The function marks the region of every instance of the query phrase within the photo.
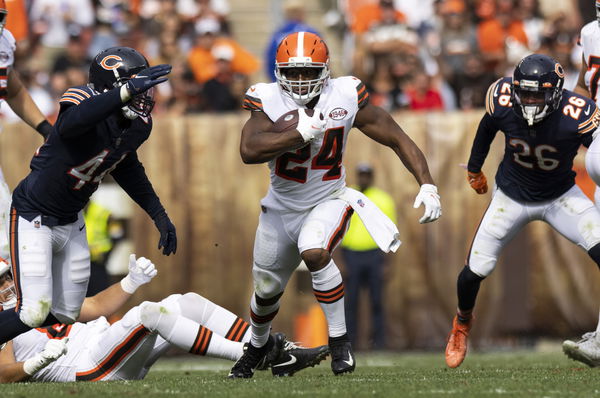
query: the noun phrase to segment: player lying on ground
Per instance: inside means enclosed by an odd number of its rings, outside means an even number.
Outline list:
[[[227,310],[194,293],[172,295],[159,302],[144,302],[128,311],[122,319],[112,325],[104,318],[117,312],[138,287],[150,281],[157,273],[153,262],[142,257],[136,260],[134,255],[130,255],[129,274],[121,281],[94,296],[85,299],[78,322],[71,325],[59,324],[31,330],[14,338],[0,352],[0,383],[7,383],[27,380],[60,382],[114,380],[141,380],[160,356],[173,346],[195,355],[203,355],[236,361],[242,356],[250,336],[248,323]],[[309,366],[313,366],[324,360],[329,352],[327,345],[314,348],[302,348],[286,340],[284,334],[278,333],[273,337],[276,343],[264,362],[260,364],[260,369],[271,369],[274,376],[290,375]],[[4,309],[14,307],[16,298],[13,281],[6,262],[0,262],[0,302]]]
[[[487,181],[481,169],[497,131],[501,130],[505,136],[505,155],[496,174],[496,185],[491,202],[478,228],[465,266],[457,279],[458,308],[446,349],[446,364],[452,368],[458,367],[464,359],[467,351],[467,339],[472,323],[472,313],[481,282],[494,270],[499,253],[521,228],[531,221],[538,220],[546,222],[566,238],[585,250],[594,261],[600,265],[600,212],[575,183],[575,173],[572,169],[574,158],[580,145],[590,146],[600,121],[600,112],[592,100],[563,88],[564,71],[561,65],[547,55],[533,54],[520,61],[511,77],[501,78],[489,87],[486,99],[487,111],[480,122],[473,145],[468,165],[468,180],[478,194],[487,193]]]

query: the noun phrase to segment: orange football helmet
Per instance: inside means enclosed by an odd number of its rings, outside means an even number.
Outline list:
[[[5,0],[0,0],[0,35],[1,35],[5,26],[6,22],[7,15],[8,13]]]
[[[277,49],[275,75],[282,91],[300,105],[305,105],[320,94],[330,75],[329,62],[329,53],[327,45],[318,35],[308,32],[297,32],[288,35],[281,41]]]

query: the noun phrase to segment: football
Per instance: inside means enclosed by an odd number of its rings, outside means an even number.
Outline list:
[[[299,119],[298,113],[298,109],[294,109],[285,113],[276,120],[273,124],[272,131],[275,132],[282,132],[295,129],[297,127]],[[314,109],[305,109],[307,116],[312,116],[314,113]]]

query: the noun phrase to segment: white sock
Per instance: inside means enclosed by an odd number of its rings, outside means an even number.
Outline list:
[[[338,337],[346,334],[346,326],[344,308],[344,286],[341,273],[332,259],[329,264],[319,271],[311,272],[313,288],[314,294],[321,306],[328,322],[329,337]]]
[[[181,308],[182,315],[197,322],[211,330],[215,333],[226,338],[233,341],[246,342],[250,339],[248,331],[249,329],[249,324],[228,310],[195,293],[187,293],[181,297],[178,301]]]
[[[205,327],[200,325],[192,320],[182,316],[178,316],[172,329],[170,334],[166,337],[161,334],[161,336],[174,345],[182,349],[196,355],[203,355],[236,361],[243,353],[243,343],[228,340]]]

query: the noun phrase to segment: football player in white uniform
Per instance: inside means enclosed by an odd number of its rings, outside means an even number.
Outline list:
[[[174,346],[193,354],[236,360],[241,357],[249,337],[249,324],[229,311],[194,293],[172,295],[159,302],[145,302],[127,312],[122,319],[110,326],[105,317],[113,314],[122,306],[138,287],[150,281],[157,273],[153,263],[142,257],[137,259],[131,254],[129,265],[129,274],[121,281],[92,297],[85,299],[78,322],[71,325],[59,324],[30,330],[8,342],[0,352],[0,383],[16,382],[25,380],[61,382],[78,381],[136,380],[144,378],[152,365],[169,348]],[[278,333],[273,336],[276,344],[261,365],[261,369],[271,368],[273,375],[278,376],[290,375],[309,366],[313,366],[324,360],[329,351],[328,347],[304,348],[286,340],[284,334]],[[16,295],[8,264],[0,260],[0,304],[5,310],[16,305]]]
[[[330,256],[344,235],[353,209],[359,214],[375,240],[390,231],[379,227],[390,219],[379,220],[369,229],[369,223],[375,218],[361,216],[361,210],[369,206],[368,199],[359,197],[346,186],[342,157],[350,130],[355,127],[374,140],[391,148],[421,186],[413,207],[425,206],[425,213],[420,223],[435,221],[441,214],[440,200],[424,155],[387,112],[369,102],[368,92],[361,80],[350,76],[330,78],[328,47],[323,40],[313,33],[297,32],[286,36],[279,45],[276,57],[276,82],[256,84],[248,88],[243,106],[252,113],[242,129],[240,151],[244,163],[268,163],[271,173],[271,183],[267,194],[261,201],[261,212],[254,245],[253,272],[255,290],[251,300],[251,315],[252,335],[248,349],[228,375],[233,378],[252,378],[253,370],[273,345],[269,333],[272,320],[279,310],[279,300],[292,273],[303,259],[311,273],[314,293],[324,312],[328,323],[329,345],[332,352],[332,369],[335,375],[354,371],[355,361],[347,334],[344,312],[344,287],[341,274]],[[299,115],[297,127],[283,132],[274,132],[274,122],[284,114],[295,109]],[[314,109],[314,116],[308,116],[306,109]]]
[[[600,0],[595,0],[597,20],[587,24],[581,29],[579,41],[583,51],[581,68],[577,84],[574,90],[577,93],[593,99],[600,106],[599,84],[600,80]],[[568,357],[582,362],[592,367],[600,366],[600,315],[596,331],[585,333],[579,341],[567,340],[563,342],[563,351]],[[595,139],[586,154],[586,166],[588,173],[598,186],[600,182],[600,140]],[[596,207],[600,208],[600,189],[596,187],[594,200]]]
[[[5,0],[0,0],[0,104],[5,100],[12,110],[24,121],[30,126],[35,129],[45,138],[49,135],[52,127],[45,117],[32,100],[28,92],[22,83],[17,72],[13,69],[14,57],[14,53],[16,49],[15,39],[9,30],[5,29],[6,20],[8,15]],[[1,168],[0,171],[0,257],[8,258],[9,254],[8,234],[7,229],[8,210],[10,203],[10,191],[5,181]]]

